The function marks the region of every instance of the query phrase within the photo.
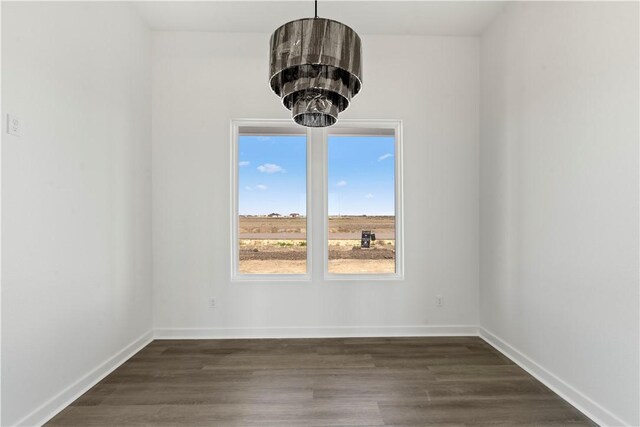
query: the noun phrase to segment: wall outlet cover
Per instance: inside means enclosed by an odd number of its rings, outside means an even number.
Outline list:
[[[7,114],[7,133],[11,135],[18,136],[22,135],[21,134],[21,126],[19,118],[13,115],[9,114]]]

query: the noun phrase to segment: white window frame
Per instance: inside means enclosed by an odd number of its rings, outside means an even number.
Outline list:
[[[346,280],[371,281],[403,280],[404,276],[403,213],[403,164],[402,141],[402,120],[346,120],[342,119],[334,126],[324,129],[322,138],[323,146],[323,214],[324,218],[323,225],[323,279],[329,281],[342,281]],[[394,153],[395,199],[395,273],[347,273],[341,274],[329,272],[328,241],[329,237],[328,192],[328,138],[332,131],[339,130],[336,134],[357,136],[364,135],[375,135],[375,129],[386,130],[393,130],[395,141]]]
[[[232,119],[231,124],[231,178],[230,187],[231,259],[231,282],[309,282],[313,279],[329,281],[396,281],[404,279],[403,208],[403,183],[402,120],[355,120],[341,119],[334,127],[319,129],[302,128],[290,120],[272,119]],[[328,138],[333,128],[354,135],[368,135],[375,134],[375,129],[393,130],[395,138],[394,166],[395,180],[395,263],[396,271],[392,273],[366,274],[340,274],[328,272]],[[307,270],[305,274],[244,274],[239,272],[239,138],[241,129],[250,129],[249,133],[243,130],[242,135],[254,133],[262,135],[271,133],[275,135],[291,134],[296,135],[306,134],[306,180],[306,211]],[[323,218],[316,225],[315,216]],[[285,130],[281,134],[276,130]],[[321,199],[321,203],[313,202]]]
[[[231,123],[231,135],[232,139],[231,162],[231,281],[263,282],[304,281],[311,281],[312,269],[312,233],[309,225],[313,223],[312,196],[311,191],[312,187],[311,154],[311,130],[302,128],[289,120],[264,120],[234,119]],[[305,274],[248,274],[239,272],[239,152],[239,140],[241,128],[250,129],[250,132],[243,131],[242,135],[255,133],[261,135],[269,134],[278,135],[306,135],[306,243],[307,261]],[[285,130],[279,134],[278,130]]]

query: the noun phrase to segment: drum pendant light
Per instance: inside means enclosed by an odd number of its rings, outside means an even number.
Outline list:
[[[270,65],[269,84],[274,93],[280,97],[285,107],[291,111],[293,120],[300,125],[308,127],[326,127],[335,124],[338,118],[338,114],[348,107],[352,98],[359,93],[362,85],[362,63],[361,40],[354,30],[337,21],[317,17],[317,0],[315,0],[315,17],[301,19],[289,22],[276,29],[270,38]]]

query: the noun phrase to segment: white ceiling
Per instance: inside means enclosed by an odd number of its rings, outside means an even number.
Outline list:
[[[397,34],[471,36],[478,35],[501,10],[505,2],[487,1],[328,1],[319,0],[318,5],[318,13],[320,17],[326,17],[343,22],[363,34]],[[137,2],[136,7],[151,29],[161,31],[193,31],[270,33],[283,23],[299,18],[313,16],[314,5],[312,0],[298,1],[250,1],[236,0],[232,1],[159,1]]]

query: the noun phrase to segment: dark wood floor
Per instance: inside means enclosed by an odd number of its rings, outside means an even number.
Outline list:
[[[432,337],[426,338],[395,338],[248,340],[155,340],[50,421],[48,426],[127,426],[132,425],[177,426],[350,426],[410,425],[466,426],[470,425],[537,426],[596,425],[478,337]]]

